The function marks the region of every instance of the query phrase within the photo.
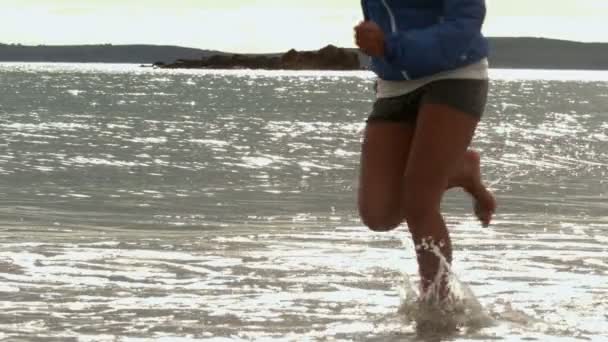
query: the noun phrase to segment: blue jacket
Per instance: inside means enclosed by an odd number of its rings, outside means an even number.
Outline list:
[[[377,23],[385,34],[385,55],[381,58],[372,58],[371,68],[382,80],[400,80],[420,78],[474,63],[488,56],[488,41],[480,32],[486,13],[485,0],[362,0],[362,6],[365,19]]]

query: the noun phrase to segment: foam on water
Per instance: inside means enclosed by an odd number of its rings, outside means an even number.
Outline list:
[[[407,274],[403,273],[398,287],[401,303],[397,313],[402,314],[405,322],[415,324],[417,334],[426,338],[435,337],[450,336],[461,330],[466,330],[467,334],[489,326],[494,322],[482,306],[469,287],[458,279],[451,266],[442,254],[440,248],[431,239],[423,239],[422,243],[416,247],[417,250],[422,249],[429,251],[439,259],[439,268],[432,283],[423,291],[420,282],[416,287]],[[404,242],[404,249],[409,244]]]
[[[470,334],[493,324],[493,320],[480,303],[467,285],[459,281],[452,272],[449,276],[450,299],[439,302],[431,299],[428,293],[422,295],[414,289],[408,275],[404,273],[399,288],[401,303],[397,313],[403,316],[404,322],[416,324],[416,333],[422,337],[442,337],[451,336],[460,332]]]

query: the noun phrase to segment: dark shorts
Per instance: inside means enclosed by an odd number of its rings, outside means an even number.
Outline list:
[[[420,109],[423,104],[436,104],[445,105],[470,115],[479,120],[482,116],[485,109],[487,99],[489,84],[488,80],[470,79],[445,79],[431,82],[409,93],[394,97],[377,99],[373,106],[372,112],[368,118],[367,122],[382,121],[402,122],[415,124]]]

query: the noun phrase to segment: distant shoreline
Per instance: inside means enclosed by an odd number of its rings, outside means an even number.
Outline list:
[[[228,56],[237,55],[220,51],[198,49],[174,46],[150,45],[112,45],[108,44],[92,45],[50,46],[24,46],[16,44],[0,44],[0,62],[80,63],[105,63],[150,65],[161,62],[165,64],[172,64],[179,60],[189,60],[198,61],[206,59],[212,56]],[[593,70],[608,70],[608,43],[586,43],[540,38],[489,38],[491,49],[490,62],[491,68],[500,69]],[[356,49],[347,48],[343,50],[358,54],[361,68],[365,69],[368,63],[368,58],[360,53]],[[239,54],[237,56],[277,58],[281,53],[270,53],[268,54]]]
[[[490,77],[493,78],[492,73],[500,75],[497,80],[505,78],[530,79],[538,79],[533,76],[544,73],[559,73],[554,77],[548,76],[541,79],[547,79],[564,80],[564,75],[566,79],[581,80],[599,80],[608,82],[608,69],[557,69],[535,68],[501,68],[490,66]],[[233,73],[254,71],[262,74],[266,72],[271,75],[275,73],[279,74],[288,73],[300,74],[304,75],[311,74],[326,73],[329,75],[337,74],[344,75],[364,73],[374,74],[371,70],[366,69],[352,70],[311,70],[275,69],[250,69],[244,68],[240,69],[210,68],[202,69],[173,69],[175,70],[219,72]],[[0,61],[0,66],[5,65],[24,65],[28,64],[35,65],[85,65],[98,66],[102,70],[104,66],[121,65],[136,69],[152,69],[162,71],[167,69],[155,68],[150,64],[146,65],[139,63],[116,63],[94,62],[29,62],[7,61]],[[597,78],[590,74],[599,73]],[[525,73],[534,73],[531,77]],[[509,74],[515,71],[514,75]],[[577,72],[582,74],[578,76]]]

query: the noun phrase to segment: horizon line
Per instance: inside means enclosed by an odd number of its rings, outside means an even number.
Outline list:
[[[253,53],[249,52],[236,52],[225,50],[221,50],[209,48],[202,48],[190,46],[165,44],[147,43],[97,43],[84,43],[62,44],[35,44],[11,43],[6,43],[0,42],[0,46],[36,47],[66,47],[89,46],[114,46],[118,47],[131,46],[145,46],[168,47],[173,47],[189,49],[237,54],[275,54],[282,53],[285,51],[277,52],[270,51],[266,52],[257,52]],[[608,45],[608,42],[590,42],[547,37],[537,36],[487,36],[488,39],[532,39],[556,41],[563,42],[581,44],[603,44]],[[321,46],[321,48],[331,45],[345,49],[358,49],[354,46],[350,47],[339,46],[331,43],[328,43]],[[299,50],[302,51],[310,51],[308,50]]]

